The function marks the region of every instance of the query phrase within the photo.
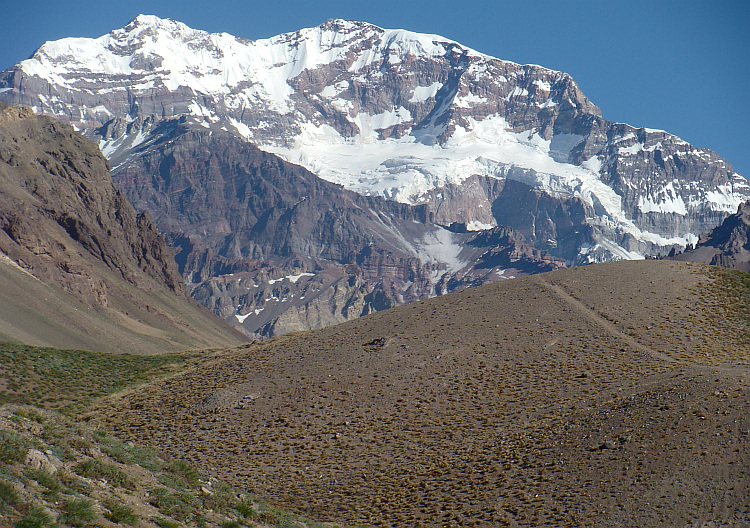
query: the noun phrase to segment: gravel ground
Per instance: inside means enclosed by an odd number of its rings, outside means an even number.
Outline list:
[[[337,326],[227,350],[216,362],[112,399],[87,417],[125,439],[155,445],[240,487],[310,516],[378,526],[750,526],[750,408],[746,298],[720,280],[721,273],[705,266],[663,261],[631,261],[575,268],[492,284],[390,310]]]

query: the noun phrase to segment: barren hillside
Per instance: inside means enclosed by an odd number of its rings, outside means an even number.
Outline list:
[[[110,400],[88,417],[123,438],[157,446],[216,473],[239,487],[315,517],[383,526],[702,526],[709,521],[722,526],[750,526],[748,480],[750,429],[748,310],[748,275],[718,268],[666,261],[628,261],[570,269],[492,284],[382,312],[333,327],[225,351],[215,362]]]

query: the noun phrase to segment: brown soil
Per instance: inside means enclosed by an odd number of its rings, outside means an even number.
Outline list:
[[[109,401],[89,417],[122,437],[157,446],[241,487],[314,517],[384,526],[750,526],[748,479],[750,431],[750,352],[744,320],[738,318],[716,271],[703,266],[656,260],[588,266],[488,285],[402,307],[318,331],[292,335],[228,351],[215,362]]]

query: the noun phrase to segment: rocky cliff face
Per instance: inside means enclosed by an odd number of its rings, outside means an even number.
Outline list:
[[[18,107],[5,107],[0,114],[0,184],[0,250],[35,276],[51,283],[55,283],[89,303],[107,305],[108,285],[98,278],[93,259],[120,275],[131,284],[144,289],[157,282],[165,285],[176,294],[184,297],[186,293],[183,281],[174,262],[173,251],[168,248],[146,213],[137,213],[111,181],[106,161],[96,147],[69,127],[46,117],[38,117],[31,110]]]
[[[51,118],[37,115],[27,108],[2,106],[0,110],[0,252],[4,265],[11,265],[51,288],[45,295],[61,290],[82,304],[70,308],[81,313],[81,320],[73,318],[63,324],[82,325],[81,334],[96,333],[96,328],[85,328],[92,316],[112,333],[79,341],[84,345],[106,350],[151,351],[199,346],[239,343],[242,339],[190,300],[174,259],[174,253],[156,229],[147,213],[137,213],[124,196],[114,185],[108,171],[108,164],[97,147],[70,127]],[[4,337],[24,336],[33,341],[44,326],[44,344],[64,346],[47,327],[58,325],[56,309],[50,308],[36,328],[18,329],[17,324],[5,320],[7,313],[3,310],[0,324]],[[13,299],[3,301],[18,302],[29,307],[40,299],[23,299],[13,292]],[[4,284],[0,296],[8,296],[15,285]],[[218,328],[202,333],[210,323]],[[105,343],[110,338],[115,342],[120,336],[124,342]]]
[[[725,160],[708,150],[697,148],[666,132],[605,121],[569,75],[533,65],[520,65],[492,58],[441,37],[379,28],[366,23],[338,20],[265,40],[250,41],[225,34],[209,34],[170,20],[141,15],[124,28],[97,39],[68,39],[44,44],[33,57],[2,73],[0,99],[25,104],[66,119],[97,140],[115,167],[132,158],[142,142],[160,133],[161,120],[189,114],[210,127],[215,125],[362,195],[378,195],[406,203],[426,205],[443,223],[462,222],[473,228],[512,224],[536,244],[571,262],[588,262],[663,253],[696,241],[699,233],[712,229],[750,195],[750,188]],[[527,208],[517,212],[512,201],[497,199],[498,183],[523,183]]]
[[[496,229],[478,234],[459,227],[449,229],[434,223],[434,213],[426,206],[415,206],[354,193],[261,150],[215,125],[207,128],[193,118],[161,121],[159,134],[141,144],[130,161],[113,171],[114,179],[138,209],[149,211],[172,245],[178,248],[177,261],[194,298],[253,337],[266,336],[339,322],[393,306],[492,280],[564,267],[564,261],[527,246],[522,235],[510,229]]]
[[[736,213],[727,217],[721,224],[708,233],[702,235],[694,247],[690,246],[682,253],[671,252],[668,258],[675,260],[694,262],[700,262],[732,268],[750,273],[750,201],[739,206]]]

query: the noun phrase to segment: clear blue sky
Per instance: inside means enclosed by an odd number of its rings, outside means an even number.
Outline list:
[[[140,13],[172,18],[198,29],[257,39],[316,25],[329,18],[346,18],[369,22],[385,28],[400,28],[438,34],[490,55],[520,63],[534,63],[571,74],[586,95],[603,110],[604,118],[637,126],[664,129],[700,147],[709,147],[728,159],[742,175],[750,178],[750,149],[748,143],[750,120],[750,3],[746,0],[468,0],[447,2],[415,0],[324,0],[208,1],[178,0],[129,1],[7,0],[0,18],[0,70],[30,56],[44,41],[71,36],[96,37],[123,26]]]

